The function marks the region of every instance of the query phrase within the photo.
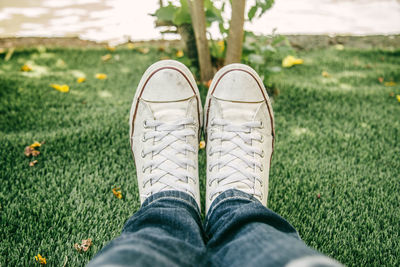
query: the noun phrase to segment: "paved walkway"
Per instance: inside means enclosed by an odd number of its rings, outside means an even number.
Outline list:
[[[100,41],[123,42],[129,39],[136,40],[156,39],[161,37],[159,30],[154,28],[154,18],[148,15],[157,9],[158,0],[17,0],[0,0],[0,37],[19,36],[78,36],[85,39]],[[291,34],[381,34],[400,33],[400,0],[275,0],[275,6],[253,24],[247,23],[246,28],[259,33],[270,34],[275,27],[279,33]],[[215,26],[211,31],[214,35],[217,31]],[[176,36],[164,36],[173,40]]]

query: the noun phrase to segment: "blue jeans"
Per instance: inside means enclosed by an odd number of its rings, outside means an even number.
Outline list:
[[[194,199],[188,194],[178,191],[166,191],[157,193],[149,197],[143,204],[140,210],[127,221],[120,236],[112,241],[97,254],[88,266],[256,266],[341,266],[339,263],[306,246],[299,236],[296,230],[284,219],[264,206],[257,200],[251,196],[241,191],[232,189],[224,192],[213,202],[207,215],[203,226],[201,220],[200,211]]]

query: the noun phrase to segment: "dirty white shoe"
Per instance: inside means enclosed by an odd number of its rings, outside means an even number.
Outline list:
[[[200,207],[199,185],[198,178],[198,145],[199,133],[202,123],[202,110],[199,92],[191,72],[181,63],[171,60],[164,60],[156,63],[149,67],[142,77],[135,94],[130,113],[130,141],[137,172],[138,184],[141,203],[149,196],[160,191],[173,190],[183,191],[194,197]]]
[[[237,189],[252,195],[265,205],[267,201],[269,172],[273,149],[274,129],[273,112],[268,95],[261,79],[253,69],[245,65],[239,64],[231,64],[218,71],[211,84],[206,101],[204,126],[207,137],[207,187],[206,212],[211,204],[219,194],[229,189]]]

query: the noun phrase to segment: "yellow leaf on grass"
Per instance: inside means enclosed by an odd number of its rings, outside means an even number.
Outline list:
[[[39,253],[37,256],[35,256],[36,261],[40,263],[41,264],[45,265],[47,262],[46,263],[46,258],[42,257]]]
[[[221,41],[218,41],[217,44],[219,47],[221,52],[223,52],[225,49],[225,43],[222,39]]]
[[[108,46],[106,47],[108,51],[113,52],[117,49],[116,48],[112,46]]]
[[[103,73],[98,73],[94,76],[98,79],[101,80],[107,79],[107,75]]]
[[[384,85],[388,87],[396,86],[396,83],[392,81],[388,82],[385,82]]]
[[[86,81],[86,78],[84,77],[80,77],[77,79],[77,83],[82,83]]]
[[[112,191],[115,197],[119,199],[122,199],[122,194],[120,190],[120,187],[116,187],[112,189]]]
[[[331,76],[327,71],[323,71],[321,74],[322,76],[326,78],[331,77]]]
[[[40,143],[36,141],[28,147],[33,148],[40,147],[41,145],[41,143]]]
[[[30,168],[31,167],[32,167],[39,161],[35,160],[29,163]]]
[[[336,44],[335,46],[336,50],[344,50],[344,46],[341,44]]]
[[[288,68],[294,66],[292,65],[297,65],[305,63],[304,62],[304,60],[299,58],[295,58],[295,57],[288,55],[290,56],[285,57],[282,61],[282,67]]]
[[[100,58],[104,61],[107,61],[111,59],[112,57],[112,55],[111,54],[107,54],[103,56]]]
[[[128,43],[126,46],[128,49],[133,50],[135,47],[136,46],[132,43]]]
[[[180,58],[184,56],[184,52],[182,50],[178,50],[176,53],[176,55],[179,59]]]
[[[21,67],[21,71],[27,72],[32,71],[32,67],[30,65],[26,64],[25,64]]]
[[[58,91],[65,93],[69,92],[69,86],[65,84],[59,85],[61,84],[50,84],[50,86]]]
[[[396,95],[396,99],[397,99],[399,103],[400,101],[400,95]]]
[[[140,52],[140,53],[145,54],[149,53],[150,49],[147,47],[142,48],[144,47],[142,47],[140,47],[136,49]]]
[[[200,140],[199,147],[200,149],[204,149],[206,145],[205,141],[203,139],[201,142]]]

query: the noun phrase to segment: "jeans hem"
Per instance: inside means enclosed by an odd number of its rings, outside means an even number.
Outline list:
[[[239,190],[235,189],[230,189],[221,193],[212,203],[206,216],[205,224],[205,228],[207,228],[209,219],[216,208],[225,202],[231,200],[244,200],[260,202],[257,199],[249,194]]]
[[[200,217],[200,209],[195,199],[190,195],[182,191],[174,190],[166,190],[168,191],[163,191],[153,194],[150,196],[143,202],[142,207],[143,208],[157,201],[159,201],[163,199],[169,199],[183,202],[193,208],[199,215]]]

